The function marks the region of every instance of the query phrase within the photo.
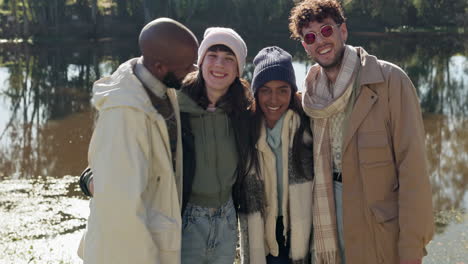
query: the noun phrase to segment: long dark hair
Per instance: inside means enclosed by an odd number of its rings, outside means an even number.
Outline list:
[[[248,148],[247,153],[251,153],[249,159],[250,164],[249,167],[250,173],[242,175],[237,179],[235,196],[237,194],[240,201],[238,210],[244,213],[249,213],[250,208],[258,205],[245,204],[247,203],[255,203],[255,200],[242,199],[244,195],[248,195],[245,190],[249,189],[249,184],[253,184],[260,181],[260,163],[258,158],[256,145],[260,137],[260,133],[263,125],[264,114],[258,102],[258,92],[254,94],[255,101],[254,110],[250,123],[249,130],[250,143],[247,148]],[[304,132],[307,131],[311,134],[310,129],[310,122],[303,109],[301,104],[300,95],[293,93],[291,88],[291,99],[288,108],[294,111],[300,116],[301,124],[294,135],[292,151],[293,164],[295,172],[297,173],[299,177],[305,178],[306,174],[302,162],[309,157],[305,156],[303,138]],[[253,180],[251,179],[247,180],[247,177],[254,177],[257,178]],[[264,208],[259,208],[262,213]]]
[[[254,148],[250,148],[251,144],[250,130],[251,121],[253,114],[253,109],[254,99],[250,90],[250,86],[248,82],[242,78],[236,77],[232,84],[229,86],[228,90],[218,101],[216,106],[224,110],[227,114],[233,129],[235,138],[238,161],[236,172],[237,176],[236,183],[233,189],[233,196],[236,208],[238,207],[238,202],[240,197],[236,187],[239,179],[245,177],[252,167],[250,160],[252,156],[255,156]],[[210,103],[206,90],[205,82],[200,69],[187,75],[180,90],[185,93],[201,107],[205,110]],[[212,51],[223,51],[233,53],[231,49],[224,45],[214,45],[207,50]]]
[[[293,140],[292,152],[293,164],[295,171],[300,175],[298,176],[304,177],[306,172],[305,173],[304,168],[302,165],[302,161],[304,160],[302,148],[303,144],[303,135],[306,130],[311,134],[310,129],[310,121],[303,110],[301,102],[300,95],[294,93],[291,88],[291,97],[290,102],[288,108],[292,110],[299,115],[300,119],[300,126],[296,131]],[[262,122],[264,118],[264,114],[258,104],[258,91],[255,95],[255,100],[257,107],[254,116],[254,123],[256,126],[253,130],[253,140],[258,141],[260,134]],[[258,164],[258,162],[255,163]]]

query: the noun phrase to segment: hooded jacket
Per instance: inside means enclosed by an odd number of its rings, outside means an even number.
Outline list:
[[[220,106],[213,112],[207,111],[201,107],[182,91],[177,92],[181,113],[187,113],[189,118],[190,128],[194,143],[194,153],[193,157],[187,157],[195,159],[195,171],[190,188],[190,197],[185,197],[192,203],[204,207],[218,208],[229,200],[232,194],[232,187],[236,181],[237,155],[237,151],[234,132],[231,123],[227,114]]]
[[[175,90],[167,88],[167,93],[173,106],[177,121],[178,130],[176,169],[174,173],[167,127],[164,119],[153,106],[142,84],[132,70],[139,59],[135,58],[124,63],[111,76],[99,80],[94,84],[92,102],[99,115],[89,148],[88,161],[94,173],[94,196],[90,204],[90,214],[82,253],[85,264],[104,263],[179,263],[181,242],[181,218],[180,214],[182,160],[179,112]],[[159,88],[165,88],[161,82],[154,87],[148,87],[153,92]]]

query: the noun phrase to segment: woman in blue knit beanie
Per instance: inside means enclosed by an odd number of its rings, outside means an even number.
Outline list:
[[[254,172],[239,180],[241,201],[239,207],[238,213],[241,225],[241,255],[244,263],[291,263],[309,263],[311,245],[312,219],[312,181],[313,177],[312,142],[308,119],[302,110],[300,99],[296,94],[297,90],[294,71],[290,54],[278,47],[273,46],[262,49],[254,59],[254,72],[251,86],[255,97],[256,109],[252,134],[252,139],[255,145],[257,155],[251,160],[255,167]]]

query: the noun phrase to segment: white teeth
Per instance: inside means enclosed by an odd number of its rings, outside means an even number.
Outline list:
[[[216,77],[224,77],[225,75],[221,73],[212,72],[212,75]]]
[[[275,111],[279,109],[281,107],[269,107],[267,108],[273,111]]]
[[[331,49],[332,48],[329,48],[325,49],[319,52],[320,55],[321,53],[321,55],[326,53],[330,51]]]

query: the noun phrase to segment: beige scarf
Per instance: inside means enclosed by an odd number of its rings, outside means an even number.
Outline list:
[[[300,125],[300,115],[289,109],[284,115],[283,126],[281,134],[282,150],[282,162],[283,166],[282,179],[284,188],[282,204],[278,204],[277,181],[276,167],[273,161],[276,157],[267,142],[267,134],[265,125],[262,125],[260,137],[257,143],[258,155],[262,183],[249,182],[248,196],[254,197],[260,195],[264,212],[263,214],[260,208],[255,208],[255,202],[249,203],[251,207],[248,214],[239,213],[239,220],[241,224],[241,252],[243,264],[266,264],[266,255],[279,256],[279,247],[276,237],[276,227],[278,208],[281,207],[283,213],[284,237],[290,230],[290,248],[289,257],[293,263],[306,263],[310,252],[310,237],[312,226],[312,170],[306,175],[298,175],[292,163],[292,154],[293,140]],[[312,140],[309,133],[304,132],[302,142],[306,145],[312,145]]]
[[[314,263],[321,264],[336,264],[341,263],[337,240],[337,232],[336,215],[334,203],[331,147],[331,140],[329,132],[330,117],[344,110],[352,93],[352,86],[358,60],[359,60],[356,49],[350,46],[346,46],[341,68],[334,86],[332,92],[330,92],[328,79],[322,68],[315,64],[310,70],[306,78],[306,91],[303,97],[303,105],[305,113],[312,119],[311,128],[313,133],[314,153],[314,166],[315,177],[313,205],[314,251]]]

